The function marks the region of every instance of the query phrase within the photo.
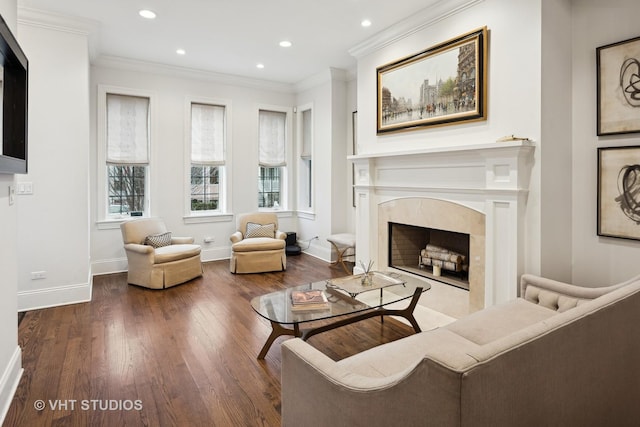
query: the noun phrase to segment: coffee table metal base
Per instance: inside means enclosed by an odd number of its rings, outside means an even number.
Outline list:
[[[403,309],[387,309],[383,307],[375,307],[368,311],[363,312],[326,325],[301,331],[298,322],[293,323],[293,329],[284,327],[279,323],[271,321],[272,331],[261,350],[257,358],[263,360],[276,338],[284,335],[288,335],[301,338],[305,341],[312,336],[347,325],[371,318],[380,316],[382,321],[385,316],[395,316],[402,317],[409,321],[416,333],[422,332],[413,314],[423,289],[418,287],[415,291],[408,306]]]

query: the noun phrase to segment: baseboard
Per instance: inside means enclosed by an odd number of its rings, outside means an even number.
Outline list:
[[[208,248],[203,247],[201,251],[201,258],[203,262],[215,261],[220,260],[229,259],[231,250],[229,246],[220,247]]]
[[[128,265],[126,257],[123,258],[111,259],[91,263],[91,270],[93,275],[111,274],[121,272],[127,271]]]
[[[331,254],[332,256],[331,248],[326,248],[319,245],[312,245],[308,248],[303,250],[303,253],[317,258],[326,262],[331,262]]]
[[[30,291],[24,291],[18,292],[18,312],[64,305],[86,302],[91,300],[91,282],[83,284],[70,285],[41,289]]]
[[[0,379],[0,425],[3,425],[4,420],[9,409],[14,395],[17,389],[23,370],[21,363],[21,348],[17,346],[9,362]]]

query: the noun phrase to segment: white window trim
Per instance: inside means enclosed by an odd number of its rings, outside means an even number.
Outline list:
[[[303,112],[311,110],[311,169],[309,173],[311,174],[311,186],[310,190],[311,200],[311,207],[306,206],[302,206],[303,201],[299,186],[297,186],[296,191],[297,198],[296,203],[298,213],[312,215],[315,213],[315,163],[314,159],[315,143],[314,133],[315,127],[315,113],[313,103],[309,103],[297,107],[296,122],[296,174],[298,178],[296,182],[302,182],[298,166],[301,160],[300,155],[303,150]]]
[[[126,215],[116,216],[107,215],[107,205],[108,185],[106,159],[107,130],[107,110],[106,99],[108,93],[122,95],[144,97],[149,99],[149,162],[145,179],[145,194],[146,204],[143,215],[151,217],[151,176],[153,169],[154,157],[153,142],[156,133],[155,122],[157,96],[155,92],[130,88],[99,84],[97,96],[97,155],[98,167],[96,179],[97,184],[96,219],[97,224],[107,224],[98,228],[111,228],[108,223],[119,223],[132,217]]]
[[[257,104],[255,111],[256,134],[255,143],[255,151],[256,155],[255,174],[256,191],[255,196],[256,202],[258,198],[257,188],[259,163],[256,161],[258,160],[260,129],[259,125],[260,119],[260,111],[263,110],[278,112],[282,112],[286,114],[285,124],[286,140],[285,156],[286,160],[285,173],[283,177],[284,181],[281,186],[282,195],[281,196],[281,201],[285,201],[277,208],[258,208],[259,211],[273,212],[290,211],[290,207],[295,205],[292,197],[295,193],[292,187],[294,181],[293,174],[295,169],[293,159],[293,107],[285,107],[276,105],[262,104]]]
[[[232,159],[232,131],[231,127],[232,119],[232,101],[228,99],[201,97],[197,96],[187,96],[185,100],[185,104],[184,167],[184,194],[183,198],[184,214],[183,218],[186,223],[215,222],[222,220],[227,221],[230,214],[230,206],[232,206],[232,175],[231,171]],[[220,207],[218,211],[212,211],[192,212],[190,208],[191,184],[190,186],[191,172],[191,103],[196,103],[221,106],[225,106],[225,164],[222,170],[220,193]]]

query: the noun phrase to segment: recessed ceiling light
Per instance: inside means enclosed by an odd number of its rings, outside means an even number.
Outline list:
[[[259,69],[261,69],[265,68],[264,64],[260,63],[259,63],[255,66]]]
[[[365,18],[362,22],[361,20],[361,26],[364,27],[368,27],[372,25],[372,22],[370,20],[366,19]]]
[[[156,13],[150,10],[144,9],[143,9],[138,12],[141,17],[148,19],[155,19],[156,17]]]
[[[186,53],[187,52],[183,49],[177,49],[176,52],[178,55],[185,55]]]
[[[284,40],[279,43],[279,45],[282,47],[291,47],[292,45],[292,43],[290,41]]]

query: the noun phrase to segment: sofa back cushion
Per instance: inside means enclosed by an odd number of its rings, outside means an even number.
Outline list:
[[[540,305],[532,304],[522,299],[518,299],[494,306],[489,307],[471,314],[443,327],[479,345],[483,345],[512,334],[529,326],[554,316],[557,312],[546,308]]]
[[[526,288],[523,298],[527,301],[558,312],[563,312],[575,307],[580,304],[591,299],[578,298],[564,295],[560,293],[551,291],[531,285]]]

